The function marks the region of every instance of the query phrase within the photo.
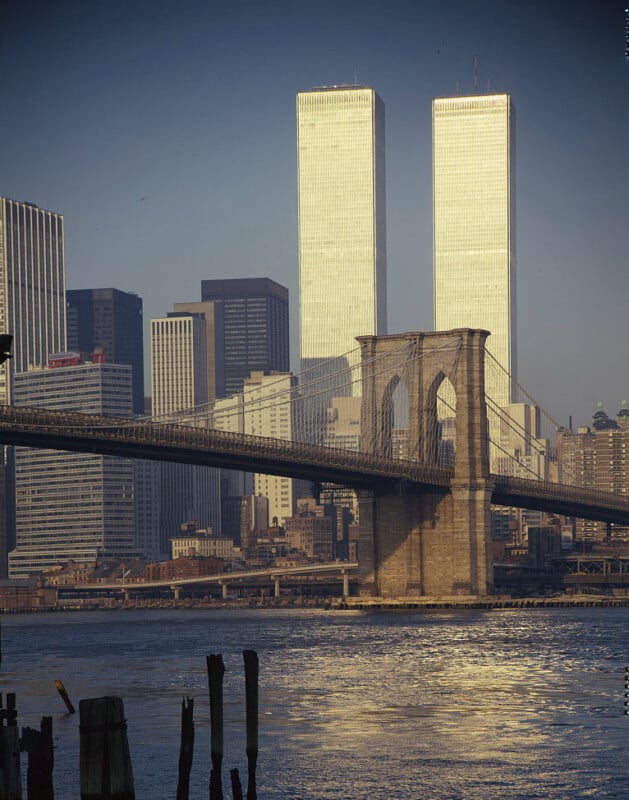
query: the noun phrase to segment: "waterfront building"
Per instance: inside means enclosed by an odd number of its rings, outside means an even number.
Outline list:
[[[16,491],[16,547],[9,555],[9,576],[19,578],[69,562],[92,562],[99,558],[130,558],[138,556],[134,539],[134,473],[132,460],[110,456],[18,447],[15,451]],[[61,411],[125,417],[132,415],[132,370],[130,366],[96,362],[82,362],[77,352],[52,355],[47,367],[36,367],[13,376],[14,404]]]
[[[432,113],[433,135],[433,170],[434,322],[436,331],[464,327],[480,328],[490,331],[487,348],[504,370],[486,369],[486,388],[488,396],[502,408],[513,401],[513,386],[517,376],[516,354],[515,217],[514,108],[508,93],[434,99]],[[453,393],[440,394],[451,406]],[[440,415],[451,416],[443,408]]]
[[[225,560],[231,560],[234,555],[234,541],[230,538],[212,535],[211,530],[198,529],[193,526],[187,526],[183,525],[180,535],[171,537],[172,560],[182,557],[191,558],[219,558]]]
[[[560,481],[595,488],[629,497],[629,409],[624,401],[615,420],[608,416],[600,403],[589,426],[577,427],[576,431],[565,429],[558,431],[557,442],[558,459],[562,467]],[[575,538],[581,541],[600,542],[629,541],[629,528],[590,520],[576,519]]]
[[[183,416],[191,417],[194,409],[200,407],[207,411],[207,387],[206,320],[204,315],[182,312],[174,312],[165,317],[151,320],[152,411],[154,419],[177,419]],[[179,530],[182,523],[195,519],[200,526],[220,531],[220,487],[219,470],[209,467],[182,464],[162,463],[160,469],[161,475],[160,506],[160,551],[163,557],[170,556],[170,540]]]
[[[12,386],[12,374],[26,372],[29,368],[46,365],[49,353],[66,351],[64,232],[64,219],[62,215],[42,209],[31,203],[15,201],[0,196],[0,333],[11,333],[13,337],[12,357],[0,365],[0,405],[13,403]],[[7,553],[15,544],[14,474],[12,448],[0,447],[0,494],[6,501],[0,507],[0,578],[7,576]]]
[[[66,291],[67,307],[67,330],[68,350],[83,353],[92,353],[100,349],[110,363],[131,365],[133,380],[133,414],[140,415],[144,413],[144,363],[143,340],[143,315],[142,300],[137,294],[112,288],[75,289]]]
[[[285,527],[286,540],[290,549],[302,553],[310,558],[317,558],[323,560],[331,560],[334,556],[334,551],[336,536],[336,513],[334,507],[329,505],[320,505],[314,498],[310,497],[299,501],[296,515],[285,520]]]
[[[325,363],[357,349],[356,336],[386,334],[386,230],[385,201],[384,104],[372,88],[360,86],[332,86],[297,93],[299,287],[301,371],[325,367]],[[353,391],[335,392],[331,394],[356,394],[361,391],[357,382]],[[328,369],[338,373],[338,363]]]
[[[231,395],[242,392],[244,381],[254,371],[268,372],[274,370],[286,373],[289,369],[289,319],[288,290],[271,279],[265,278],[203,280],[201,284],[202,303],[213,302],[215,309],[214,313],[217,320],[222,318],[223,336],[224,394]],[[221,393],[217,391],[215,396],[220,397]]]

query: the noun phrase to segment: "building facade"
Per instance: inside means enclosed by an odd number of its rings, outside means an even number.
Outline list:
[[[142,300],[137,294],[109,288],[70,290],[66,291],[67,307],[67,324],[68,350],[83,353],[92,353],[101,348],[108,362],[118,364],[128,364],[132,367],[133,385],[133,414],[140,415],[144,413],[144,364],[143,341],[143,315]]]
[[[64,245],[64,219],[62,215],[41,209],[31,203],[19,202],[0,197],[0,333],[11,333],[13,337],[13,357],[0,366],[0,404],[12,403],[12,374],[47,364],[48,354],[66,351],[65,278]],[[0,493],[6,500],[0,507],[0,577],[7,577],[7,553],[15,544],[14,474],[12,448],[0,447]]]
[[[434,322],[436,331],[463,327],[480,328],[490,331],[487,348],[504,370],[487,370],[486,386],[488,395],[501,407],[513,401],[513,386],[517,376],[516,350],[515,237],[515,216],[514,110],[509,94],[498,94],[434,99],[432,113],[433,139],[433,214]]]
[[[576,431],[562,430],[558,432],[557,441],[558,460],[562,466],[561,481],[615,493],[627,497],[629,493],[629,410],[624,402],[615,420],[608,417],[600,404],[594,415],[590,426],[577,427]],[[575,537],[578,541],[600,542],[629,541],[629,528],[578,518],[575,525]]]
[[[19,578],[72,560],[76,562],[94,561],[98,557],[114,557],[129,558],[137,556],[134,535],[134,472],[132,460],[88,453],[76,453],[18,447],[15,456],[16,482],[16,547],[9,555],[9,577]],[[49,366],[14,375],[14,403],[20,405],[62,411],[125,417],[132,414],[132,373],[129,365],[81,362],[78,353],[52,355]]]
[[[352,86],[319,88],[297,94],[298,210],[301,372],[309,370],[357,349],[356,335],[386,334],[386,227],[385,204],[385,106],[372,88]]]
[[[245,380],[243,392],[244,404],[244,433],[257,436],[288,440],[292,440],[295,430],[296,416],[295,411],[296,377],[289,373],[269,373],[253,372],[250,378]],[[254,474],[254,495],[268,498],[268,517],[270,525],[282,525],[284,520],[293,515],[297,498],[311,492],[307,481],[285,477],[261,474]]]
[[[224,393],[228,396],[242,391],[244,380],[254,371],[267,372],[273,370],[284,372],[289,371],[289,318],[288,289],[267,278],[245,278],[238,279],[203,280],[201,285],[202,301],[215,303],[216,315],[222,314],[224,343]]]
[[[152,412],[154,418],[160,419],[177,418],[199,407],[207,410],[207,389],[206,321],[203,314],[173,313],[165,317],[151,320]],[[199,527],[220,531],[220,490],[219,471],[213,468],[182,464],[162,463],[160,469],[160,552],[163,557],[170,557],[170,539],[179,533],[181,524],[194,520]]]

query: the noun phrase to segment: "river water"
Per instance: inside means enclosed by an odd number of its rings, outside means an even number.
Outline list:
[[[260,660],[260,753],[258,763],[259,800],[399,800],[507,799],[511,800],[597,798],[623,800],[629,796],[629,717],[623,714],[624,667],[629,664],[629,609],[563,609],[367,612],[303,610],[221,610],[103,611],[40,615],[13,615],[2,618],[2,657],[0,691],[17,693],[18,725],[38,727],[42,715],[52,715],[55,744],[55,797],[61,800],[79,798],[79,699],[116,694],[124,699],[137,800],[175,800],[177,780],[181,702],[183,695],[195,698],[195,748],[190,798],[207,798],[210,761],[209,706],[205,655],[221,652],[224,659],[225,740],[224,783],[229,798],[229,770],[237,766],[246,787],[243,649],[256,649]],[[52,681],[62,679],[78,713],[68,716]]]

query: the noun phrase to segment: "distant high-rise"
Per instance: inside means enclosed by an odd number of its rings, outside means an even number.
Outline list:
[[[253,372],[252,376],[245,380],[243,393],[244,423],[244,433],[277,439],[291,440],[295,432],[296,414],[294,401],[297,388],[297,379],[291,374]],[[294,514],[296,499],[310,493],[311,489],[309,482],[293,478],[260,474],[255,474],[254,495],[268,498],[269,523],[282,525],[286,519]]]
[[[208,391],[206,341],[206,320],[204,315],[181,312],[174,312],[166,317],[151,320],[152,413],[154,417],[162,418],[196,408],[207,410]],[[170,557],[170,538],[178,534],[182,523],[194,521],[202,528],[212,527],[215,532],[220,532],[220,501],[219,470],[209,467],[169,463],[162,463],[161,469],[160,514],[160,539],[159,546],[162,557]]]
[[[297,94],[299,267],[300,293],[300,347],[302,372],[357,348],[356,336],[386,333],[386,235],[385,200],[384,105],[372,87],[335,87],[316,88]]]
[[[92,561],[99,557],[115,557],[128,558],[137,556],[134,538],[134,470],[132,460],[89,453],[75,453],[19,447],[16,451],[16,547],[9,555],[9,577],[21,577],[69,561]],[[14,374],[14,402],[19,405],[48,409],[117,416],[132,416],[132,378],[130,365],[82,362],[77,353],[64,353],[51,357],[50,366]]]
[[[13,357],[0,366],[0,404],[12,403],[12,375],[47,363],[49,353],[66,351],[65,276],[64,253],[64,218],[59,214],[41,209],[31,203],[19,202],[0,197],[0,333],[11,333],[13,337]],[[0,448],[0,482],[4,487],[0,494],[6,493],[6,504],[0,505],[0,577],[7,576],[7,552],[14,544],[14,492],[11,448]]]
[[[288,289],[268,278],[202,280],[202,302],[212,301],[216,308],[216,316],[222,308],[224,331],[224,368],[225,372],[224,393],[229,396],[242,391],[245,379],[254,371],[267,372],[273,370],[284,372],[289,371],[289,322]]]
[[[223,316],[224,308],[222,303],[210,301],[175,302],[173,309],[175,313],[185,312],[197,315],[201,314],[205,318],[208,389],[208,403],[212,403],[217,398],[223,397],[225,393],[225,366],[224,362],[225,356],[224,323]]]
[[[144,368],[142,300],[138,295],[110,288],[67,290],[67,321],[68,349],[92,354],[98,347],[104,351],[107,362],[119,364],[128,364],[132,367],[133,383],[133,414],[142,414],[144,410]]]
[[[436,330],[445,330],[461,327],[483,328],[491,332],[486,347],[511,377],[494,370],[487,370],[487,393],[501,407],[513,402],[512,387],[516,377],[516,356],[514,152],[514,109],[508,94],[497,94],[434,99],[433,108],[434,319]]]

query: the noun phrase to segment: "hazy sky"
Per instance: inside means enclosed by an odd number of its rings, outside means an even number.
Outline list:
[[[408,0],[299,3],[294,0],[217,2],[196,0],[3,0],[0,34],[0,83],[3,98],[0,128],[0,194],[65,214],[67,288],[113,286],[142,296],[146,321],[172,309],[172,302],[198,299],[203,278],[268,276],[290,288],[293,368],[297,369],[298,264],[295,94],[315,86],[358,82],[375,87],[386,105],[386,135],[389,332],[432,328],[431,102],[434,97],[472,92],[474,54],[479,57],[479,89],[511,93],[516,110],[516,184],[518,348],[520,383],[561,422],[587,423],[599,399],[611,415],[629,395],[629,219],[629,63],[624,56],[624,4],[615,0],[484,0]]]

